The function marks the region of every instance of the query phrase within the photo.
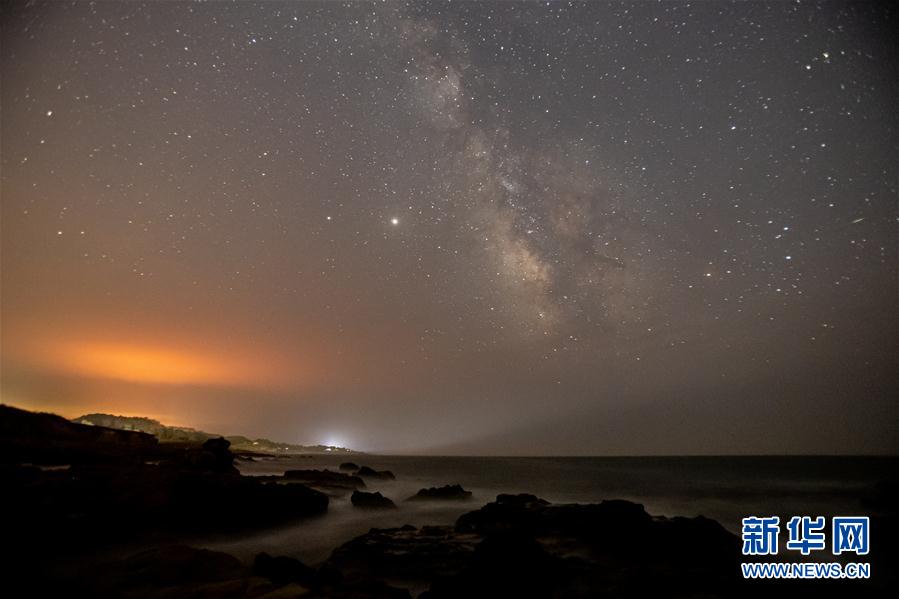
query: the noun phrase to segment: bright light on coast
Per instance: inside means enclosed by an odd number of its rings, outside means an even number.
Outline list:
[[[322,443],[327,447],[346,447],[344,440],[338,437],[329,437]]]

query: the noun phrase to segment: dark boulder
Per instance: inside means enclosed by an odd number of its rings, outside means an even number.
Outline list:
[[[284,585],[290,583],[297,583],[308,587],[317,584],[317,575],[315,570],[296,559],[284,556],[273,557],[267,553],[263,552],[255,556],[252,572],[255,575],[264,577],[279,585]]]
[[[357,476],[326,470],[289,470],[285,472],[282,478],[286,480],[294,481],[316,487],[340,489],[348,490],[361,488],[365,488],[365,482]]]
[[[191,448],[186,451],[181,458],[173,461],[173,465],[180,467],[219,473],[237,474],[238,470],[233,464],[235,455],[229,450],[230,442],[222,437],[207,439],[200,448]]]
[[[74,464],[67,470],[2,469],[4,492],[0,497],[0,507],[5,512],[19,515],[4,531],[10,543],[38,544],[45,533],[54,536],[54,546],[86,546],[119,540],[134,541],[143,534],[156,534],[166,531],[193,532],[235,530],[273,524],[320,514],[327,510],[329,500],[325,494],[300,484],[267,483],[234,473],[188,467],[179,462],[159,464]]]
[[[434,500],[467,500],[472,497],[472,493],[466,490],[458,483],[453,485],[447,485],[439,487],[424,488],[418,491],[416,495],[408,498],[407,501]]]
[[[168,451],[168,458],[158,461],[163,467],[198,472],[203,472],[235,475],[240,473],[234,465],[235,455],[229,450],[230,442],[223,438],[213,438],[205,440],[201,445],[168,444],[164,445]]]
[[[241,575],[244,569],[240,561],[234,557],[225,553],[180,545],[155,548],[141,552],[125,559],[122,563],[121,574],[134,582],[143,582],[163,585],[222,580]]]
[[[251,568],[247,568],[233,556],[219,552],[177,545],[157,547],[129,557],[93,562],[92,566],[98,574],[85,576],[84,570],[68,565],[65,569],[73,579],[61,578],[51,585],[38,584],[44,580],[35,580],[20,592],[6,579],[4,589],[17,591],[9,596],[24,597],[164,597],[168,599],[228,598],[247,599],[258,597],[326,597],[332,599],[409,599],[409,592],[378,580],[352,580],[335,571],[317,571],[292,558],[261,553],[257,555]]]
[[[351,502],[355,507],[366,508],[397,508],[392,500],[384,496],[379,492],[370,493],[359,491],[354,491],[351,497]]]
[[[533,495],[527,494],[512,495],[500,494],[493,503],[489,503],[478,510],[460,516],[456,523],[456,529],[460,532],[476,532],[482,534],[499,530],[520,530],[524,528],[533,526],[535,520],[534,515],[548,506],[548,502]]]
[[[345,471],[354,471],[359,470],[359,466],[352,462],[344,462],[339,465],[339,469]]]
[[[624,545],[631,545],[636,538],[640,542],[654,519],[646,513],[642,505],[622,500],[607,500],[597,504],[581,504],[553,505],[532,495],[498,495],[496,502],[485,505],[480,509],[463,515],[457,520],[456,527],[461,532],[476,532],[484,535],[512,530],[538,536],[576,533],[578,538],[620,548]]]
[[[376,580],[343,582],[332,586],[322,586],[320,596],[330,599],[411,599],[411,594],[407,589],[394,587],[384,582]]]
[[[94,573],[82,576],[72,581],[65,594],[58,596],[129,597],[171,597],[176,598],[199,597],[243,597],[247,586],[246,569],[240,561],[229,554],[179,545],[158,547],[129,556],[98,564]]]
[[[395,480],[395,476],[390,470],[377,471],[367,466],[362,466],[356,473],[357,476],[365,477],[384,480]]]
[[[563,569],[562,560],[549,554],[534,538],[514,532],[507,532],[488,536],[476,546],[467,568],[455,576],[437,576],[426,596],[430,599],[445,597],[552,597],[554,589],[568,573]]]
[[[744,590],[739,577],[739,541],[714,521],[703,518],[659,518],[648,515],[640,504],[615,500],[587,505],[553,505],[533,495],[499,495],[496,501],[460,517],[454,527],[405,527],[394,529],[374,529],[336,549],[329,560],[330,567],[359,579],[405,584],[418,588],[429,582],[428,598],[473,597],[588,597],[697,596],[720,597],[739,596]]]
[[[456,534],[451,526],[426,526],[419,529],[408,524],[402,527],[381,529],[373,528],[367,533],[346,543],[334,551],[323,568],[343,573],[344,577],[357,580],[381,579],[386,580],[400,580],[415,583],[420,587],[427,586],[437,575],[457,575],[466,567],[477,543],[481,540],[479,536]]]

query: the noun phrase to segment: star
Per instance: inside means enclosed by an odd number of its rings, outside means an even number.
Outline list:
[[[890,439],[889,398],[895,396],[889,334],[899,325],[896,303],[895,159],[889,48],[872,32],[891,23],[887,9],[776,3],[763,12],[739,3],[722,12],[717,6],[635,3],[625,9],[603,3],[386,3],[303,3],[261,12],[217,2],[201,6],[154,3],[39,3],[12,10],[3,37],[15,51],[0,60],[4,84],[2,208],[3,316],[3,386],[39,399],[71,365],[29,349],[39,340],[51,346],[98,335],[242,354],[249,364],[226,395],[207,388],[158,390],[165,405],[190,404],[177,418],[210,410],[209,429],[242,432],[252,405],[254,431],[319,440],[311,422],[330,423],[381,448],[453,445],[465,437],[513,439],[503,415],[520,410],[519,430],[556,425],[555,415],[584,419],[583,433],[536,452],[807,450],[826,436],[788,435],[772,413],[810,414],[810,431],[849,413],[868,439]],[[649,419],[674,412],[673,389],[698,398],[684,415],[701,446],[677,433],[614,448],[590,432],[590,419],[627,432],[630,402],[672,405],[639,413]],[[138,410],[147,390],[123,384],[112,410]],[[739,447],[718,434],[720,414],[741,419]],[[847,382],[818,406],[823,374],[835,377],[845,369]],[[849,434],[829,439],[850,451],[877,448]],[[778,397],[778,411],[741,407],[765,393]],[[67,381],[75,402],[97,387],[87,378]],[[487,401],[474,428],[467,411],[477,397]],[[532,451],[525,435],[495,450]],[[373,408],[397,428],[386,431],[366,417]],[[721,369],[740,386],[716,392]],[[206,393],[219,396],[235,410],[212,408]],[[70,302],[78,320],[56,327]],[[170,21],[165,33],[134,24]],[[827,351],[803,351],[812,334]],[[779,387],[786,372],[794,373],[788,394]],[[47,383],[31,383],[38,368],[47,370]],[[642,428],[668,430],[663,418]],[[767,358],[785,370],[759,368]],[[50,295],[63,281],[64,298]],[[303,424],[295,430],[288,406]]]

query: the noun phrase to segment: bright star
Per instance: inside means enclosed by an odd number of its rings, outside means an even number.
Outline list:
[[[395,226],[399,224],[399,219],[395,217],[394,217],[390,219],[391,224]]]

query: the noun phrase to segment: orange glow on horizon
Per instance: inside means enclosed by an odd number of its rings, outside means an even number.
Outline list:
[[[290,377],[285,374],[286,368],[279,368],[276,361],[249,360],[176,349],[113,343],[82,343],[61,345],[53,356],[52,366],[71,374],[88,377],[110,379],[140,383],[182,385],[275,386],[281,386],[290,383]]]
[[[86,345],[72,348],[65,352],[62,364],[66,369],[82,375],[93,376],[139,382],[181,384],[232,382],[235,373],[217,361],[187,353],[149,348],[108,345]]]

